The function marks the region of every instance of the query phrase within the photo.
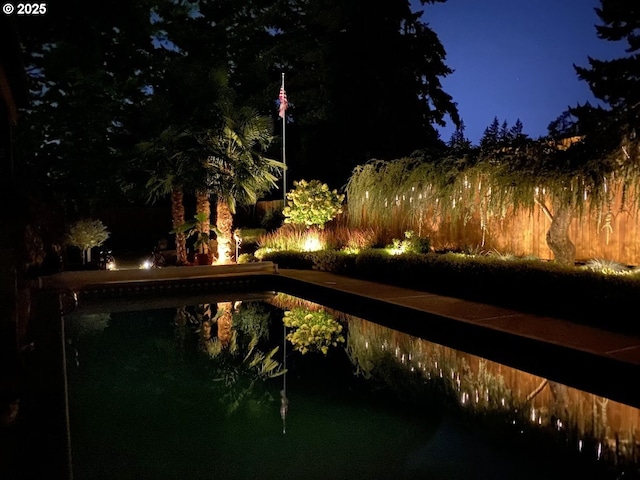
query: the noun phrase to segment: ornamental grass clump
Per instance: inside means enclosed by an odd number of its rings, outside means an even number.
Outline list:
[[[614,275],[618,274],[628,274],[632,272],[632,269],[618,262],[606,259],[596,258],[588,261],[584,266],[584,268],[592,271],[597,272],[604,274]]]
[[[289,251],[304,252],[317,251],[326,248],[327,242],[327,234],[325,230],[321,230],[317,228],[302,229],[299,227],[291,225],[286,225],[273,232],[264,234],[258,238],[257,242],[258,248],[255,253],[256,258],[261,258],[267,253],[275,251]]]
[[[292,329],[286,336],[293,346],[294,350],[298,351],[303,354],[310,352],[320,352],[327,355],[329,347],[345,342],[345,338],[342,334],[343,327],[336,321],[332,315],[322,310],[313,311],[305,308],[296,308],[284,312],[283,322],[286,327]]]
[[[329,236],[327,240],[330,246],[337,250],[341,249],[349,253],[357,253],[363,250],[374,247],[378,242],[378,233],[372,227],[360,228],[338,227],[333,227],[327,232]]]
[[[336,190],[329,190],[328,184],[324,184],[317,180],[312,180],[308,182],[304,180],[294,181],[294,189],[287,193],[287,205],[283,210],[284,222],[297,225],[303,225],[307,227],[315,226],[323,230],[326,223],[335,218],[338,214],[342,213],[342,203],[345,197],[343,194],[338,194]]]

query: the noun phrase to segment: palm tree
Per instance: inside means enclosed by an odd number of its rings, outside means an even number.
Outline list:
[[[191,189],[198,176],[198,166],[192,159],[197,149],[194,133],[188,130],[182,130],[175,126],[169,126],[151,141],[138,143],[138,148],[148,162],[149,176],[146,186],[149,201],[153,203],[166,195],[170,195],[171,201],[172,225],[175,235],[175,241],[177,261],[179,265],[188,265],[186,245],[186,235],[178,228],[185,224],[185,218],[184,199],[185,189]]]
[[[205,188],[200,188],[195,191],[196,201],[196,218],[199,219],[197,227],[198,231],[208,241],[201,242],[200,253],[205,254],[209,254],[210,247],[208,239],[210,238],[210,215],[211,211],[210,204],[210,196],[209,191]]]
[[[254,108],[246,107],[234,109],[231,102],[220,105],[222,120],[220,128],[206,131],[201,140],[207,151],[206,166],[208,173],[207,183],[209,192],[216,198],[216,223],[218,247],[218,264],[231,263],[233,215],[237,204],[255,204],[259,197],[277,185],[278,175],[285,166],[280,162],[266,157],[265,153],[273,140],[271,118],[260,115]]]

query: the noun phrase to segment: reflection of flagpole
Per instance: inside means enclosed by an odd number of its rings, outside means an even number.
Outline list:
[[[286,325],[283,325],[283,366],[285,373],[283,376],[283,389],[286,395],[286,359],[287,361],[286,354]]]
[[[286,206],[286,194],[287,190],[286,173],[287,169],[286,162],[286,138],[285,134],[286,126],[286,111],[288,104],[285,88],[284,81],[284,77],[285,75],[283,71],[282,76],[282,80],[280,92],[279,97],[280,104],[279,109],[279,115],[282,119],[282,163],[284,164],[283,173],[283,197],[284,203],[283,207]]]
[[[288,411],[288,398],[286,394],[286,378],[287,374],[286,359],[286,326],[283,321],[283,366],[284,370],[283,379],[283,388],[280,393],[281,393],[281,404],[280,411],[283,424],[282,433],[286,435],[286,415]]]

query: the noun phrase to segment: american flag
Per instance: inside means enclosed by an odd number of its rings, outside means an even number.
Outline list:
[[[285,111],[287,110],[288,106],[288,102],[286,92],[283,84],[280,89],[279,96],[279,117],[284,119],[285,117]]]

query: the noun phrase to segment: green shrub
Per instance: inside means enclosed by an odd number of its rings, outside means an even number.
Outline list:
[[[269,232],[276,230],[282,226],[284,221],[284,216],[281,210],[271,210],[266,212],[260,220],[260,224],[262,228]]]
[[[417,235],[413,231],[405,232],[406,241],[406,249],[408,253],[425,254],[430,252],[431,248],[431,240],[427,237],[421,237]]]
[[[308,255],[313,264],[312,268],[320,271],[324,271],[336,273],[345,273],[353,270],[353,265],[355,262],[356,255],[342,251],[324,250],[326,251],[313,252]]]
[[[329,190],[329,187],[317,180],[312,180],[308,182],[304,180],[294,181],[294,189],[287,193],[287,206],[283,209],[284,221],[291,224],[302,225],[308,227],[315,226],[322,229],[326,223],[334,218],[342,212],[342,203],[344,199],[344,195],[337,193],[337,190]]]
[[[313,265],[313,261],[310,254],[305,252],[285,251],[267,251],[261,252],[257,251],[256,256],[264,261],[270,261],[282,268],[299,269],[312,269]]]
[[[421,237],[417,235],[412,231],[406,231],[404,235],[406,237],[402,240],[398,239],[392,239],[393,243],[386,248],[391,251],[392,254],[397,255],[409,253],[422,254],[430,253],[431,247],[430,239],[427,237]]]
[[[249,253],[239,254],[237,261],[238,264],[244,264],[253,262],[257,262],[260,260],[253,254]]]
[[[240,239],[243,245],[250,244],[257,244],[260,237],[266,234],[267,230],[263,228],[239,228],[234,231],[234,236]]]

